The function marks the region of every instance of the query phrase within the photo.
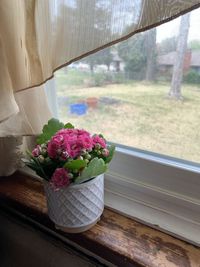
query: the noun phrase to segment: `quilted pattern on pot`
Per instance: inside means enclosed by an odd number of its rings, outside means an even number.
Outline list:
[[[47,199],[48,213],[52,221],[58,225],[66,227],[79,227],[84,226],[93,222],[100,217],[103,211],[104,207],[104,175],[100,175],[90,181],[79,185],[71,186],[61,189],[58,191],[54,191],[47,182],[44,182],[44,186]]]

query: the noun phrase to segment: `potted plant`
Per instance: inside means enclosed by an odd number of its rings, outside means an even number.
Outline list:
[[[43,128],[43,132],[37,139],[37,144],[33,151],[28,153],[28,159],[24,160],[26,165],[35,171],[39,176],[43,178],[45,191],[47,199],[48,213],[51,220],[55,223],[56,227],[64,231],[74,233],[82,232],[92,227],[99,220],[104,208],[104,173],[106,172],[108,164],[112,159],[115,147],[111,145],[107,145],[103,136],[95,134],[93,135],[86,131],[81,129],[75,129],[71,123],[64,124],[55,119],[51,119]]]

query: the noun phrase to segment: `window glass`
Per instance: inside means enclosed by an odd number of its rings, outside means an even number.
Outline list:
[[[197,162],[200,162],[200,30],[200,10],[198,9],[186,15],[151,30],[137,34],[127,40],[97,53],[74,63],[56,72],[55,77],[59,117],[63,122],[70,121],[77,127],[85,128],[94,133],[102,133],[110,141],[121,144]]]

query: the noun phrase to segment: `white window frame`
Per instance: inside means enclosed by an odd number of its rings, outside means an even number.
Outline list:
[[[105,176],[105,203],[107,206],[152,226],[152,227],[161,229],[171,234],[200,246],[200,169],[199,165],[154,153],[132,148],[127,148],[122,147],[117,147],[115,155],[108,171]]]
[[[145,223],[155,228],[158,228],[171,234],[200,246],[200,165],[186,161],[138,149],[117,145],[116,153],[110,165],[109,170],[105,175],[105,205],[122,213]],[[48,99],[53,107],[53,114],[57,116],[57,104],[52,105],[53,101],[56,101],[55,85],[53,82],[48,84]]]

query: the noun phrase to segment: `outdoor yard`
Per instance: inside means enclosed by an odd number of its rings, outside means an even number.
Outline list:
[[[76,77],[76,72],[70,71],[71,75],[67,74],[63,71],[59,71],[56,75],[56,83],[58,99],[59,113],[60,119],[65,122],[69,121],[77,127],[86,129],[94,133],[102,133],[110,141],[121,144],[155,152],[197,162],[200,160],[200,86],[186,85],[182,86],[183,101],[177,101],[168,99],[167,94],[169,90],[170,84],[162,83],[151,84],[137,81],[128,82],[124,84],[115,84],[105,85],[98,87],[90,87],[84,88],[88,82],[89,74]],[[70,113],[70,105],[76,103],[85,103],[90,97],[95,97],[97,103],[96,107],[88,107],[86,114],[78,115]]]

